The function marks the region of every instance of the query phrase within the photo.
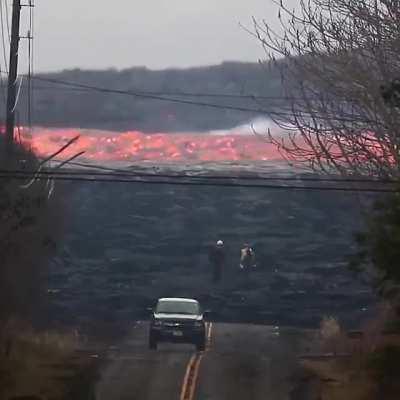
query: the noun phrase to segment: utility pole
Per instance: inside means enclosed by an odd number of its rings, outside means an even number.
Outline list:
[[[14,139],[15,117],[16,101],[16,97],[18,66],[18,56],[20,36],[20,24],[21,4],[21,0],[13,0],[12,24],[11,33],[10,53],[9,64],[8,88],[7,101],[6,138],[5,136],[6,146],[6,150],[9,155],[12,150]]]

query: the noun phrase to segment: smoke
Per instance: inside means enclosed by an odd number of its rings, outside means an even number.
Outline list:
[[[243,124],[231,129],[210,131],[211,134],[220,135],[247,135],[251,136],[255,134],[262,135],[266,134],[269,130],[275,134],[279,134],[280,129],[272,120],[265,118],[260,117]]]

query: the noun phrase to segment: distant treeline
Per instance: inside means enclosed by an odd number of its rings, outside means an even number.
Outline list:
[[[33,80],[34,91],[33,98],[32,121],[35,125],[90,128],[120,130],[136,129],[150,132],[159,131],[180,131],[184,130],[199,131],[232,127],[254,118],[258,114],[231,110],[224,110],[127,96],[74,88],[38,80]],[[216,66],[200,67],[185,69],[172,69],[155,71],[142,67],[137,67],[120,71],[115,69],[91,71],[77,69],[38,75],[38,77],[91,85],[110,89],[127,90],[139,92],[173,93],[218,94],[231,95],[282,96],[279,72],[271,65],[252,63],[226,62]],[[256,100],[246,98],[192,97],[174,95],[170,97],[192,101],[258,109],[271,106],[271,99]],[[19,106],[22,124],[28,120],[27,103],[27,81],[25,80]]]

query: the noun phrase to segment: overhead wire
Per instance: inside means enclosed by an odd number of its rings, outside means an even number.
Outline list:
[[[10,45],[11,42],[11,36],[10,21],[9,17],[10,15],[7,0],[4,0],[5,8],[6,26],[8,41]]]
[[[8,75],[8,66],[7,49],[4,29],[5,31],[4,22],[4,17],[3,4],[3,0],[0,0],[0,10],[1,30],[2,43],[3,51],[3,59],[5,66],[5,70]],[[8,0],[4,0],[5,2]]]
[[[4,23],[4,21],[3,0],[0,0],[0,11],[1,31],[3,51],[2,54],[5,68],[4,70],[6,73],[8,76],[8,61],[6,52],[7,46],[6,48],[6,43],[4,31],[5,30]],[[7,93],[6,95],[7,86],[5,81],[3,78],[2,74],[0,74],[0,84],[1,96],[3,101],[4,107],[4,122],[5,120],[6,109],[7,101]],[[0,71],[2,71],[3,70],[2,63],[1,61],[0,63]],[[8,22],[7,20],[8,18],[6,14],[7,27],[8,26]],[[6,5],[7,7],[7,0],[4,1]],[[6,28],[7,30],[8,32],[8,28]],[[10,34],[10,32],[7,33]]]
[[[29,0],[29,29],[27,38],[28,40],[28,85],[27,89],[28,95],[27,109],[28,117],[28,124],[30,132],[31,134],[32,130],[32,118],[33,96],[32,80],[33,72],[33,50],[34,50],[33,46],[34,34],[33,30],[34,26],[34,12],[33,14],[34,5],[32,0]]]
[[[186,97],[201,97],[216,98],[241,99],[254,100],[252,99],[262,100],[266,100],[287,101],[293,99],[293,98],[281,96],[268,96],[252,94],[232,94],[214,93],[192,92],[170,91],[145,91],[135,88],[130,88],[129,91],[134,91],[138,93],[153,95],[169,96]],[[40,90],[47,90],[74,91],[83,92],[90,91],[90,89],[80,88],[63,87],[51,86],[38,86],[37,88]],[[58,85],[63,85],[63,83],[59,82]]]
[[[144,98],[154,100],[167,101],[184,104],[193,105],[203,106],[228,110],[241,111],[245,112],[260,113],[265,113],[265,110],[251,108],[238,106],[216,104],[216,103],[201,102],[179,99],[163,97],[164,96],[150,94],[150,93],[130,91],[117,89],[112,89],[91,85],[74,82],[65,81],[54,79],[35,76],[35,80],[52,83],[79,88],[85,89],[98,92],[125,95],[133,97]]]
[[[218,181],[227,180],[254,181],[269,182],[273,181],[284,182],[303,182],[326,183],[346,183],[369,184],[375,184],[396,185],[399,183],[395,180],[387,179],[335,178],[289,176],[278,176],[224,175],[192,175],[188,174],[154,173],[149,173],[137,172],[129,170],[106,168],[104,172],[82,171],[67,169],[69,170],[60,170],[60,167],[67,164],[78,165],[83,165],[80,163],[75,163],[71,161],[78,157],[76,155],[66,161],[62,161],[56,170],[41,170],[40,174],[51,176],[86,176],[109,177],[153,178],[172,179],[181,179]],[[24,169],[18,170],[0,169],[0,174],[13,176],[20,175],[34,175],[38,171],[31,171]]]
[[[291,186],[251,183],[225,182],[202,181],[184,180],[186,181],[169,179],[164,180],[156,179],[145,179],[111,178],[113,179],[85,176],[59,176],[55,175],[51,178],[55,181],[82,182],[93,183],[123,183],[138,184],[161,185],[187,186],[210,187],[240,188],[282,190],[311,191],[330,191],[375,193],[399,193],[398,189],[374,188],[368,188],[328,186],[311,186],[289,185]],[[42,172],[36,172],[33,178],[31,173],[13,175],[9,174],[0,173],[0,179],[4,179],[25,180],[31,178],[30,186],[33,181],[42,180],[48,180],[50,177]]]
[[[257,94],[245,93],[237,94],[239,93],[215,93],[195,92],[179,91],[181,90],[173,91],[156,91],[144,90],[137,88],[130,88],[124,92],[134,92],[138,94],[149,95],[171,96],[186,97],[197,97],[220,98],[258,100],[268,100],[285,101],[294,100],[301,101],[304,99],[291,96],[270,96]],[[37,89],[44,90],[55,90],[88,91],[93,90],[94,87],[100,89],[98,86],[82,87],[68,87],[46,86],[39,87]],[[85,85],[80,83],[51,78],[41,77],[38,76],[37,79],[50,83],[61,85]]]
[[[124,95],[139,98],[169,102],[196,106],[200,106],[224,110],[247,112],[254,114],[268,114],[274,116],[279,116],[292,115],[292,112],[282,111],[274,111],[261,108],[255,108],[240,106],[229,104],[220,104],[201,101],[195,101],[176,98],[167,97],[159,95],[151,94],[151,92],[138,92],[129,90],[113,89],[87,84],[43,77],[39,76],[34,76],[33,79],[39,81],[56,84],[93,91],[101,93]],[[353,115],[349,115],[349,117],[337,117],[333,116],[328,119],[332,120],[353,123],[360,122],[364,123],[369,122],[375,122],[373,121],[368,121],[364,119],[359,119]]]

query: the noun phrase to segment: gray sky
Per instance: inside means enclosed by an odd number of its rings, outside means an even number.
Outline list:
[[[255,39],[238,26],[239,22],[250,27],[252,15],[276,22],[276,8],[270,0],[93,0],[36,0],[35,15],[35,71],[51,71],[74,67],[99,69],[113,67],[122,68],[140,65],[152,68],[181,67],[219,63],[224,60],[256,61],[264,56],[262,49]],[[25,33],[28,19],[27,9],[23,7],[21,35]]]

